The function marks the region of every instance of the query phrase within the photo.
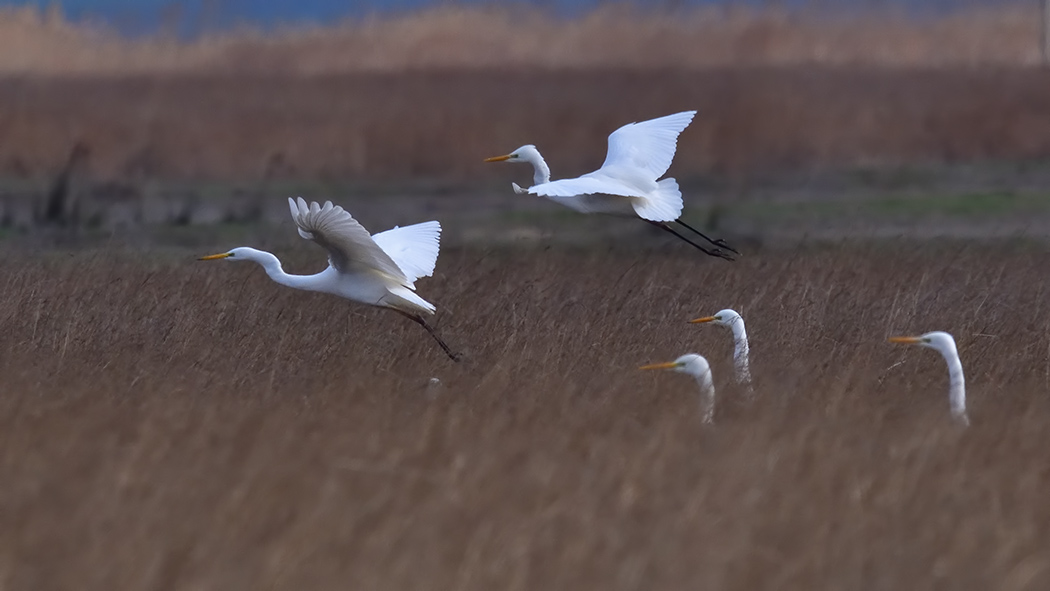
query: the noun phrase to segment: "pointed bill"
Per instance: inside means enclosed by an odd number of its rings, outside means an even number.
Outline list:
[[[715,321],[717,319],[713,316],[704,317],[695,319],[689,321],[689,323],[706,323]]]
[[[507,154],[507,155],[498,156],[487,158],[483,162],[500,162],[505,161],[511,158],[511,155]]]
[[[664,363],[658,363],[646,365],[639,367],[640,370],[670,369],[677,367],[677,363],[673,362],[666,362]]]
[[[887,340],[892,343],[915,344],[921,342],[921,340],[919,337],[905,336],[898,336],[896,337],[891,337]]]
[[[233,254],[226,252],[228,253],[223,253],[210,255],[201,257],[197,260],[216,260],[230,257]]]

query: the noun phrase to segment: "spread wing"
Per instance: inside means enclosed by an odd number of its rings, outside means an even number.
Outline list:
[[[528,193],[546,197],[568,197],[577,195],[602,194],[630,197],[639,195],[637,190],[615,179],[607,178],[600,170],[576,178],[564,179],[532,186],[528,189]]]
[[[289,198],[289,203],[292,216],[302,237],[314,241],[328,251],[330,264],[341,273],[369,271],[381,273],[403,283],[411,283],[402,271],[386,252],[375,242],[370,234],[344,209],[327,201],[322,208],[316,201],[308,204],[300,197],[296,200]]]
[[[441,230],[440,222],[431,221],[403,227],[395,227],[389,230],[375,234],[372,239],[397,265],[404,273],[410,283],[421,277],[428,277],[433,273],[438,255]]]
[[[691,123],[696,111],[687,111],[645,121],[624,125],[609,136],[607,157],[601,169],[620,167],[629,167],[643,170],[655,181],[665,174],[670,166],[675,155],[678,135]]]

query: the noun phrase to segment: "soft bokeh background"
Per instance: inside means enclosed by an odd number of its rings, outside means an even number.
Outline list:
[[[688,218],[743,241],[770,245],[804,236],[838,237],[860,231],[876,234],[1008,235],[1045,225],[1047,172],[1042,162],[1050,151],[1050,79],[1043,65],[1040,3],[1034,1],[909,3],[888,1],[611,3],[566,1],[482,3],[319,2],[13,3],[0,10],[0,225],[19,233],[48,221],[80,228],[81,237],[94,229],[152,238],[168,227],[250,225],[282,220],[285,195],[338,199],[361,214],[380,203],[370,223],[387,224],[428,211],[442,212],[449,243],[504,239],[585,240],[601,227],[570,233],[551,230],[578,220],[553,205],[508,194],[509,182],[531,178],[521,167],[482,165],[481,159],[532,142],[547,156],[556,177],[578,175],[601,164],[606,135],[621,124],[687,109],[699,110],[671,170],[685,188]]]
[[[805,1],[526,2],[84,1],[0,5],[0,590],[101,589],[769,589],[1050,589],[1050,396],[1050,264],[1050,74],[1042,55],[1041,6],[1034,1]],[[444,228],[437,271],[416,286],[439,309],[431,322],[465,359],[452,364],[415,324],[384,311],[274,285],[256,265],[194,260],[242,244],[274,250],[291,273],[323,269],[321,249],[300,239],[287,216],[287,196],[337,201],[372,231],[437,218]],[[603,162],[607,135],[621,124],[696,108],[670,171],[684,191],[686,220],[735,245],[743,254],[735,264],[704,256],[636,220],[584,216],[509,189],[532,178],[529,168],[481,161],[529,142],[538,145],[558,178],[589,172]],[[964,431],[948,420],[945,364],[933,351],[888,345],[885,337],[929,330],[954,333],[966,372],[972,426]],[[755,400],[747,405],[732,376],[729,332],[685,321],[727,307],[741,311],[750,331]],[[699,424],[695,384],[685,376],[635,369],[693,351],[710,358],[719,395],[714,426]]]

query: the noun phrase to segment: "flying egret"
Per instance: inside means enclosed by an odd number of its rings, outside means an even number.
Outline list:
[[[678,372],[685,373],[694,377],[700,387],[702,399],[702,422],[707,423],[713,422],[715,399],[715,391],[710,367],[707,361],[703,356],[696,354],[686,354],[671,362],[650,364],[640,367],[641,370],[668,369]]]
[[[749,364],[749,345],[744,322],[740,314],[731,309],[724,309],[714,315],[691,320],[690,323],[712,323],[717,325],[729,327],[733,333],[734,341],[734,352],[733,356],[737,383],[746,386],[749,394],[753,394]]]
[[[958,353],[954,338],[948,333],[940,331],[934,331],[918,336],[891,337],[889,341],[893,343],[914,344],[933,349],[941,353],[948,366],[950,383],[949,392],[950,407],[952,416],[964,426],[970,425],[965,406],[965,382],[962,365]]]
[[[437,308],[414,293],[414,283],[418,278],[432,276],[438,254],[441,228],[439,222],[432,221],[391,229],[371,236],[345,209],[327,202],[322,207],[315,202],[308,204],[301,197],[296,200],[288,198],[291,214],[301,236],[317,243],[329,252],[329,267],[315,275],[291,275],[284,272],[278,258],[271,253],[246,247],[236,248],[227,252],[201,257],[200,260],[252,261],[258,263],[272,280],[279,284],[298,289],[328,293],[372,306],[390,309],[416,322],[429,332],[449,357],[458,361],[458,357],[424,319],[423,314],[433,314]]]
[[[674,222],[694,233],[713,245],[737,253],[722,239],[713,240],[681,220],[683,200],[675,178],[658,179],[669,169],[675,154],[678,135],[691,123],[696,111],[686,111],[675,114],[622,126],[609,136],[607,157],[599,170],[574,178],[551,181],[549,168],[534,145],[525,145],[506,155],[487,158],[484,162],[528,162],[534,167],[534,184],[526,190],[512,182],[515,193],[540,195],[581,213],[600,213],[638,217],[674,235],[710,255],[732,260],[732,256],[718,248],[711,249],[701,246],[678,232],[669,223]]]

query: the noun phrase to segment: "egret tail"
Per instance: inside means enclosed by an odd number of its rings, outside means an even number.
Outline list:
[[[644,197],[638,197],[632,198],[632,205],[636,213],[643,219],[659,222],[669,222],[677,219],[681,214],[683,207],[683,199],[676,180],[672,178],[666,178],[657,182],[657,189]]]

